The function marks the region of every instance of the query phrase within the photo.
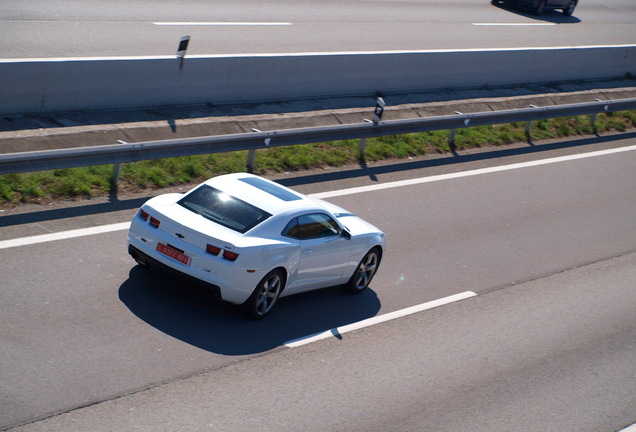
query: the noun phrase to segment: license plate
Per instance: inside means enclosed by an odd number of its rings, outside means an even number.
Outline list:
[[[189,266],[191,262],[191,258],[184,254],[167,246],[163,244],[159,243],[157,246],[157,251],[182,263]]]

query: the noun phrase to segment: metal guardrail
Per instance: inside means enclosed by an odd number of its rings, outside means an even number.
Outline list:
[[[0,154],[0,174],[59,169],[75,167],[115,164],[112,183],[116,183],[120,164],[145,160],[233,151],[250,150],[248,169],[252,169],[254,151],[267,148],[351,139],[364,139],[374,137],[437,130],[452,130],[449,142],[452,148],[456,130],[469,127],[517,122],[526,122],[526,132],[529,140],[531,122],[551,118],[590,115],[593,127],[598,113],[622,111],[636,109],[636,98],[542,107],[538,107],[467,114],[459,113],[452,115],[385,121],[367,121],[362,123],[292,129],[190,138],[84,147],[16,153]],[[364,152],[362,144],[359,151]]]

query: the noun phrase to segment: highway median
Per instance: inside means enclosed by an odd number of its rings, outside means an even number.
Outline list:
[[[392,135],[369,139],[363,157],[359,151],[359,144],[357,140],[291,146],[259,150],[256,157],[255,172],[262,175],[324,167],[338,167],[350,164],[365,164],[388,159],[402,159],[434,153],[447,153],[490,146],[502,146],[527,141],[526,123],[518,122],[509,124],[458,129],[452,149],[449,143],[450,131],[436,131],[402,135]],[[29,202],[34,203],[50,200],[100,196],[114,193],[111,183],[112,165],[97,166],[5,175],[0,177],[0,203],[7,205]],[[123,164],[117,189],[121,191],[136,191],[199,182],[216,175],[245,170],[247,151],[153,160]],[[622,132],[636,128],[636,110],[598,115],[593,126],[588,116],[551,119],[535,122],[531,130],[531,140],[535,141],[618,131]]]

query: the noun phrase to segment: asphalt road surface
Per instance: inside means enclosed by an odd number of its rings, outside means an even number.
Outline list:
[[[415,431],[483,432],[504,431],[586,432],[618,431],[634,420],[636,318],[633,313],[636,302],[636,254],[631,254],[490,293],[476,298],[303,347],[277,351],[268,355],[200,374],[22,427],[13,432],[119,431],[126,430],[157,431]]]
[[[636,421],[636,290],[636,169],[636,137],[630,132],[619,136],[581,138],[561,143],[548,143],[339,171],[283,176],[280,181],[307,193],[330,192],[328,199],[369,220],[386,232],[389,249],[370,290],[356,297],[334,288],[283,299],[270,317],[261,322],[247,321],[231,306],[209,301],[136,266],[126,252],[125,229],[16,247],[10,239],[128,221],[142,200],[132,198],[116,204],[94,202],[72,207],[56,206],[38,210],[7,210],[0,218],[0,390],[0,429],[23,424],[18,430],[399,430],[538,430],[615,431]],[[459,302],[353,332],[338,332],[347,325],[466,291],[477,295]],[[334,337],[290,349],[285,343],[330,329]],[[368,190],[337,191],[358,186],[371,186]]]
[[[438,49],[468,49],[632,44],[636,42],[636,3],[632,0],[582,0],[573,17],[564,17],[560,11],[549,11],[540,17],[504,6],[492,6],[489,0],[335,1],[324,0],[308,1],[291,0],[283,1],[251,0],[219,1],[199,0],[158,2],[118,0],[109,1],[85,0],[81,2],[66,0],[27,1],[7,0],[0,3],[0,58],[32,58],[175,55],[181,35],[192,35],[187,55],[257,53],[421,50]]]

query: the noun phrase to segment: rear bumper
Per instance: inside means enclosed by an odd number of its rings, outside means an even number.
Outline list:
[[[217,286],[194,277],[179,271],[168,266],[151,257],[134,246],[129,243],[128,250],[129,254],[139,263],[148,267],[160,273],[182,281],[191,287],[209,296],[219,300],[223,300],[221,294],[221,289]]]

